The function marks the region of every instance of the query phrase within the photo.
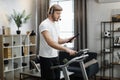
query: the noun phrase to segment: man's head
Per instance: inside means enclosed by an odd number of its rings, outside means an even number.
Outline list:
[[[55,4],[51,6],[48,11],[48,16],[50,16],[51,17],[53,21],[58,21],[60,19],[60,15],[62,10],[62,7],[60,5],[56,4]]]

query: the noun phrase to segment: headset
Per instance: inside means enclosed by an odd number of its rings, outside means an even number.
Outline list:
[[[54,12],[54,10],[53,5],[49,10],[49,14],[53,14]]]
[[[49,9],[48,14],[53,14],[55,10],[56,11],[62,11],[62,9],[60,5],[56,4],[52,5]]]
[[[48,13],[49,14],[53,15],[55,11],[62,11],[61,5],[60,7],[58,4],[55,4],[49,8]],[[61,20],[60,18],[59,20]]]

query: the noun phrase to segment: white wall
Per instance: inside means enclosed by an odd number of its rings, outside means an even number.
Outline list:
[[[87,10],[88,14],[87,12],[88,18],[88,48],[92,51],[94,51],[100,53],[100,36],[101,32],[100,30],[101,26],[100,25],[101,21],[109,21],[111,20],[112,10],[115,9],[120,9],[120,2],[114,3],[98,3],[94,0],[87,0]],[[117,69],[119,69],[119,67],[117,67],[116,70],[116,71],[115,76],[119,77],[120,75],[118,74],[120,74],[119,70],[118,72]]]
[[[23,12],[21,11],[26,10],[26,14],[31,14],[32,15],[29,21],[25,24],[24,23],[20,29],[22,32],[22,34],[26,34],[26,31],[36,30],[35,21],[35,9],[36,11],[35,6],[36,8],[35,4],[36,5],[35,1],[37,0],[0,0],[0,29],[1,27],[1,26],[10,27],[11,29],[11,34],[16,34],[17,27],[16,27],[15,23],[12,22],[12,23],[9,22],[7,16],[9,16],[13,13],[13,9],[14,9],[19,12]]]
[[[120,9],[120,2],[114,3],[98,3],[94,0],[87,0],[87,5],[88,5],[87,9],[88,15],[87,13],[88,17],[88,47],[91,49],[89,50],[98,51],[100,50],[100,45],[99,47],[100,43],[100,28],[101,26],[100,25],[101,21],[110,21],[111,20],[112,10],[115,9]]]

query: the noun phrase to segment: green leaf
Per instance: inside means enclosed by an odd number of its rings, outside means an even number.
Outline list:
[[[25,10],[22,11],[22,13],[18,13],[14,10],[13,9],[13,14],[11,14],[11,19],[12,17],[15,22],[18,28],[19,29],[23,23],[25,23],[30,19],[31,15],[29,13],[27,16]]]
[[[28,15],[24,18],[24,23],[26,23],[29,18],[30,20],[31,14],[30,14]]]

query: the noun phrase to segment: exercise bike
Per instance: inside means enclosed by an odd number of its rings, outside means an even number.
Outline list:
[[[70,80],[70,76],[69,78],[67,67],[69,67],[69,63],[70,64],[74,62],[78,62],[81,68],[82,73],[84,80],[88,80],[88,78],[85,68],[83,60],[90,55],[86,54],[89,50],[90,49],[84,49],[79,51],[78,51],[75,57],[70,60],[63,65],[52,66],[51,69],[55,69],[58,68],[62,69],[65,80]]]

